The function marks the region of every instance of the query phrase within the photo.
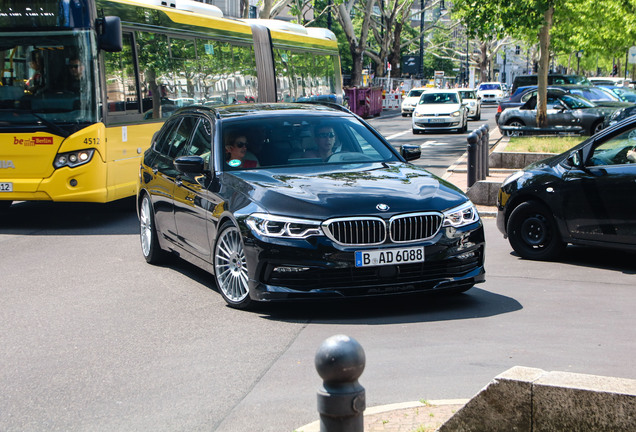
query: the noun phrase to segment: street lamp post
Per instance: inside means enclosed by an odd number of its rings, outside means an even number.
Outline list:
[[[420,0],[420,30],[419,53],[419,61],[418,76],[421,80],[423,77],[423,52],[424,32],[423,34],[424,26],[424,0]]]

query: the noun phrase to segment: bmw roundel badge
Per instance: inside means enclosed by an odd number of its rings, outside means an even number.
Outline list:
[[[389,210],[389,206],[387,204],[381,203],[377,205],[376,204],[376,209],[378,209],[380,211],[387,211]]]

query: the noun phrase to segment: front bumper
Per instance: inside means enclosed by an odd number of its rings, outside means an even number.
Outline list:
[[[443,228],[433,241],[405,245],[409,247],[421,245],[425,246],[425,261],[420,263],[403,264],[369,267],[355,267],[354,251],[366,248],[337,246],[325,237],[316,242],[313,248],[300,248],[272,244],[257,240],[245,242],[250,278],[250,295],[253,300],[272,301],[291,299],[362,297],[402,293],[433,292],[466,288],[485,281],[484,258],[484,233],[481,221],[467,227],[456,229]],[[387,244],[366,249],[398,248],[403,245]]]
[[[462,123],[461,117],[457,117],[443,116],[435,117],[432,116],[428,117],[420,117],[414,118],[413,123],[413,129],[420,130],[424,130],[453,129],[461,127]]]

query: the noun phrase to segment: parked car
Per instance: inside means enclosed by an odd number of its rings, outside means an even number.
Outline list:
[[[460,93],[456,90],[427,89],[421,96],[413,113],[412,124],[412,129],[414,134],[422,133],[426,131],[445,130],[455,130],[459,133],[467,131],[467,111],[466,107],[463,103]]]
[[[588,100],[574,95],[548,91],[547,96],[547,118],[548,126],[566,131],[592,135],[604,128],[604,121],[617,109],[610,107],[600,107]],[[526,127],[537,127],[536,117],[537,113],[536,106],[538,96],[534,95],[522,106],[514,108],[506,108],[499,117],[498,125],[502,133],[509,136],[522,135],[524,131],[506,129],[501,126],[508,126],[521,128]]]
[[[625,86],[601,85],[597,85],[602,88],[611,92],[618,97],[621,101],[626,102],[633,104],[636,104],[636,91],[632,88]]]
[[[416,88],[412,88],[403,99],[401,106],[401,113],[403,117],[408,116],[412,114],[416,105],[419,100],[421,95],[428,88],[424,87],[418,87]]]
[[[474,204],[457,188],[407,161],[421,157],[420,146],[402,146],[400,153],[370,126],[345,109],[312,104],[279,104],[242,104],[214,107],[192,106],[177,111],[156,134],[141,163],[137,199],[142,253],[148,263],[162,262],[169,251],[211,273],[223,298],[232,307],[247,308],[255,301],[313,298],[339,298],[415,292],[461,292],[484,280],[484,230]],[[248,160],[247,150],[254,154]]]
[[[458,89],[459,92],[462,98],[462,100],[466,105],[468,118],[475,120],[481,120],[481,99],[476,93],[476,89]]]
[[[608,117],[605,121],[605,127],[611,126],[624,120],[632,116],[636,115],[636,105],[632,105],[634,106],[622,108],[616,111]]]
[[[553,87],[559,88],[573,95],[580,96],[588,100],[593,102],[598,106],[612,107],[619,108],[632,105],[628,102],[624,102],[617,96],[608,90],[598,86],[588,85],[554,85]]]
[[[590,81],[585,76],[577,75],[548,74],[547,81],[547,85],[554,85],[577,84],[591,85]],[[538,78],[536,74],[532,74],[530,75],[519,75],[514,78],[511,90],[511,94],[514,94],[517,88],[524,86],[538,85]]]
[[[498,82],[486,82],[484,83],[480,83],[477,89],[477,95],[482,98],[482,103],[486,104],[489,103],[498,103],[507,96],[504,89],[502,83]]]
[[[558,257],[568,243],[584,245],[609,247],[636,251],[636,200],[632,199],[636,194],[636,116],[601,132],[562,154],[531,165],[507,178],[499,189],[497,227],[509,240],[512,247],[519,256],[527,259],[548,260]]]
[[[625,78],[617,77],[591,77],[587,79],[594,85],[601,86],[609,85],[614,86],[629,87],[631,84],[631,80]]]
[[[526,86],[522,87],[519,87],[513,95],[499,102],[497,111],[495,115],[496,122],[498,123],[501,113],[507,108],[518,107],[524,105],[532,96],[536,96],[537,92],[537,86]],[[548,87],[547,91],[553,94],[565,94],[565,91],[554,87]]]

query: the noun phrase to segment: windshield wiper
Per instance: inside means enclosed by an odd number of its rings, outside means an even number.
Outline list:
[[[67,131],[53,122],[37,114],[31,110],[21,109],[10,109],[6,108],[4,109],[0,109],[0,112],[23,113],[31,114],[32,116],[36,118],[42,123],[51,129],[57,134],[65,138],[69,136],[70,132]]]

